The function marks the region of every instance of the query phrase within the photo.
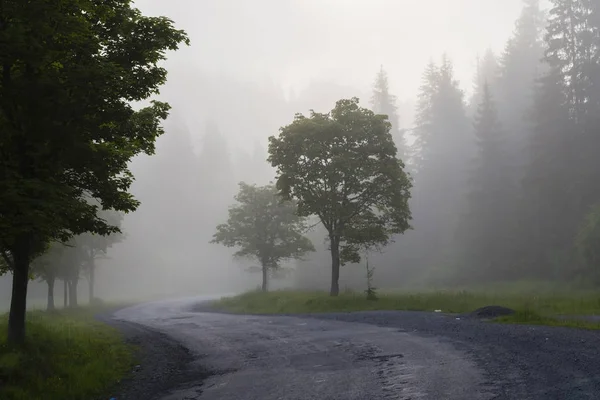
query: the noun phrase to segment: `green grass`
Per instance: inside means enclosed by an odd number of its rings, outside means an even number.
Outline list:
[[[573,292],[555,293],[546,292],[534,293],[506,293],[487,291],[437,291],[417,293],[390,291],[380,294],[378,301],[369,301],[361,293],[343,293],[336,297],[330,297],[327,293],[315,292],[274,291],[269,293],[249,292],[238,296],[222,299],[214,303],[215,309],[239,313],[261,314],[339,312],[382,310],[432,311],[437,310],[447,313],[461,313],[470,312],[484,306],[499,305],[517,310],[515,315],[499,319],[498,322],[566,326],[593,329],[600,329],[600,324],[574,319],[556,318],[560,315],[572,316],[579,315],[600,315],[600,294],[588,292],[582,293]]]
[[[114,328],[93,319],[100,308],[91,307],[72,310],[59,311],[52,313],[34,311],[27,313],[27,342],[21,347],[12,347],[6,344],[7,317],[3,316],[0,322],[0,400],[79,400],[108,399],[107,393],[131,370],[133,359],[133,349],[124,343],[120,334]]]

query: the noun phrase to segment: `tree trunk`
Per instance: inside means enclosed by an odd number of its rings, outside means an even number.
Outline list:
[[[55,280],[54,278],[50,278],[48,279],[47,280],[48,289],[47,298],[47,311],[51,311],[55,310],[54,295],[54,288]]]
[[[16,239],[15,244],[11,251],[14,262],[11,301],[8,326],[8,342],[12,344],[22,344],[25,340],[25,326],[26,308],[27,292],[29,277],[30,249],[30,236],[24,235]]]
[[[67,279],[63,279],[63,285],[64,283],[63,292],[63,307],[65,310],[68,306],[68,283]]]
[[[339,293],[340,258],[339,247],[339,237],[334,236],[330,234],[330,244],[332,263],[331,287],[330,292],[330,296],[337,296]]]
[[[69,306],[70,308],[74,308],[78,306],[77,293],[77,288],[78,280],[74,279],[70,280],[69,280],[68,284],[69,288]]]
[[[90,261],[89,268],[90,268],[89,273],[89,278],[88,282],[89,286],[89,303],[93,305],[94,296],[94,292],[95,272],[95,265],[93,257]]]
[[[268,270],[267,266],[263,264],[262,267],[262,290],[263,292],[267,292],[268,290]]]

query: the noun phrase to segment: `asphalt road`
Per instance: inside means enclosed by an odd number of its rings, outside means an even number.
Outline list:
[[[188,376],[187,382],[154,394],[158,400],[306,400],[383,400],[392,399],[477,400],[481,399],[560,400],[600,399],[600,333],[570,329],[493,324],[438,314],[402,312],[383,312],[324,314],[305,316],[249,316],[195,311],[199,298],[143,304],[118,311],[114,317],[119,320],[136,323],[164,334],[189,350],[192,361],[211,373]]]

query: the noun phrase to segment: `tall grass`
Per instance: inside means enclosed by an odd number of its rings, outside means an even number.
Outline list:
[[[0,323],[0,400],[83,400],[106,399],[107,392],[129,372],[133,361],[133,349],[124,343],[120,334],[115,329],[93,319],[98,308],[82,308],[84,309],[59,311],[52,313],[34,311],[27,313],[27,340],[24,346],[12,347],[6,343],[6,315]]]

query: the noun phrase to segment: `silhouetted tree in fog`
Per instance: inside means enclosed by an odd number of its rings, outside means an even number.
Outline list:
[[[459,219],[459,213],[466,198],[467,179],[470,162],[474,153],[474,141],[471,128],[466,113],[463,95],[454,76],[452,63],[445,55],[438,67],[432,61],[425,70],[417,107],[415,134],[415,185],[412,206],[415,230],[415,246],[410,250],[419,253],[417,257],[422,268],[441,267],[443,263],[451,263],[455,258],[453,252],[456,246],[453,242]],[[431,248],[435,248],[437,252],[431,252]]]
[[[123,240],[123,232],[116,232],[109,235],[103,236],[91,233],[85,233],[77,237],[77,244],[82,250],[84,259],[82,269],[88,280],[88,292],[90,305],[95,301],[95,296],[96,260],[107,257],[107,252],[112,245]],[[109,211],[100,211],[99,215],[109,223],[120,228],[122,227],[123,214],[111,210]]]
[[[486,87],[493,92],[496,93],[496,86],[498,79],[498,63],[495,55],[491,49],[487,49],[482,58],[477,57],[477,68],[474,83],[474,91],[468,103],[469,115],[470,117],[474,117],[477,113],[484,96],[484,91]]]
[[[392,95],[389,90],[388,76],[382,65],[377,75],[374,83],[371,103],[373,111],[377,114],[386,115],[392,126],[390,132],[396,145],[398,152],[398,158],[408,165],[410,154],[406,141],[404,130],[400,129],[399,124],[399,118],[397,113],[396,96]]]
[[[223,136],[215,122],[209,121],[206,125],[199,157],[199,164],[200,186],[202,190],[202,196],[201,203],[212,215],[205,217],[214,217],[214,209],[222,209],[226,212],[227,207],[223,200],[232,197],[235,191],[235,182],[230,151],[226,138]]]
[[[237,203],[229,208],[229,217],[226,223],[217,226],[217,231],[213,236],[212,243],[222,244],[228,247],[239,247],[234,256],[252,258],[259,262],[262,275],[262,290],[266,292],[268,288],[268,277],[282,268],[281,262],[290,259],[300,258],[306,253],[314,250],[312,243],[303,235],[306,230],[305,218],[297,216],[297,204],[293,201],[282,201],[275,186],[271,185],[259,187],[241,182],[239,186],[239,191],[235,198]]]
[[[474,122],[477,150],[470,174],[467,199],[460,223],[460,239],[463,243],[464,257],[461,262],[465,273],[462,280],[479,281],[487,279],[498,279],[507,278],[506,269],[507,250],[512,248],[511,238],[514,234],[512,212],[510,199],[514,196],[515,188],[512,184],[510,171],[512,167],[507,157],[507,144],[506,135],[499,121],[495,102],[488,83],[483,83],[482,96]]]
[[[39,278],[47,283],[47,310],[51,311],[55,309],[54,293],[55,283],[62,275],[61,266],[62,268],[62,256],[64,249],[64,245],[55,241],[54,243],[50,244],[44,253],[34,259],[31,264],[32,271],[35,277]]]
[[[600,145],[599,125],[600,105],[600,78],[598,60],[600,53],[600,38],[594,21],[597,16],[597,7],[591,2],[583,0],[578,1],[554,0],[545,39],[547,48],[545,58],[549,70],[540,82],[535,104],[535,129],[530,145],[531,158],[526,177],[527,215],[531,217],[528,246],[524,251],[533,274],[558,277],[574,273],[568,266],[574,264],[574,242],[577,231],[590,211],[592,206],[600,201],[600,162],[596,152]]]

